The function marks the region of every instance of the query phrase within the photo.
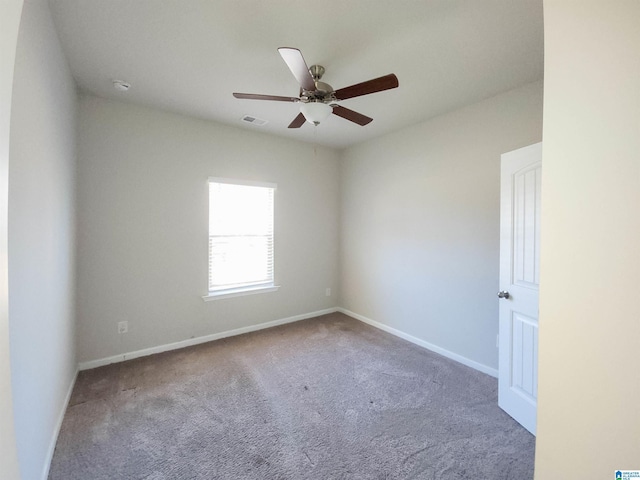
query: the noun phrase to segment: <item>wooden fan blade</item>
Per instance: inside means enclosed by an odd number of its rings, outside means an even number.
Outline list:
[[[283,59],[300,85],[305,91],[315,91],[316,89],[315,83],[309,71],[309,69],[299,49],[284,47],[280,47],[278,50]]]
[[[396,88],[400,85],[395,74],[390,74],[388,75],[343,88],[335,91],[335,95],[338,100],[342,100],[378,92],[390,89]]]
[[[372,121],[373,119],[357,112],[343,107],[338,105],[333,107],[333,114],[334,114],[362,126],[366,125]]]
[[[256,94],[238,93],[233,93],[233,97],[241,99],[262,100],[279,101],[294,102],[298,102],[300,98],[294,97],[290,97],[267,95]]]
[[[289,125],[288,128],[299,128],[305,123],[306,119],[302,113],[299,113],[295,118]]]

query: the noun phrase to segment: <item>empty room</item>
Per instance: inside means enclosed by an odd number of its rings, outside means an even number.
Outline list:
[[[3,0],[0,9],[1,81],[0,480],[141,479],[623,479],[640,477],[640,362],[638,358],[640,235],[640,3],[635,0],[357,0],[346,2],[227,0]]]

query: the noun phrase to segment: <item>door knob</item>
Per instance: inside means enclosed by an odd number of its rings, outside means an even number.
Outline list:
[[[507,291],[501,291],[497,293],[498,298],[502,298],[509,299],[510,297],[510,293]]]

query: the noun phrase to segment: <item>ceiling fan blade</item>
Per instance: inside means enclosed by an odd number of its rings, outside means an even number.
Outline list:
[[[288,128],[299,128],[305,123],[306,119],[302,113],[299,113],[295,118],[289,125]]]
[[[298,102],[300,98],[294,97],[290,97],[267,95],[256,94],[238,93],[233,93],[233,97],[241,99],[262,100],[280,101],[293,102]]]
[[[342,100],[378,92],[390,89],[397,88],[399,84],[398,80],[395,74],[390,74],[388,75],[343,88],[335,91],[335,95],[338,100]]]
[[[343,118],[362,126],[366,125],[372,121],[373,119],[357,112],[343,107],[338,105],[333,107],[333,114],[337,115]]]
[[[316,89],[315,83],[309,71],[309,69],[299,49],[284,47],[280,47],[278,50],[283,59],[298,82],[303,89],[307,91],[315,91]]]

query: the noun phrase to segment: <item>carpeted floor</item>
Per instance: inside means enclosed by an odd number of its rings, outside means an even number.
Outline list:
[[[81,372],[65,416],[48,477],[53,480],[156,479],[336,479],[445,479],[520,480],[533,479],[534,437],[497,407],[497,380],[338,313],[271,329]]]

